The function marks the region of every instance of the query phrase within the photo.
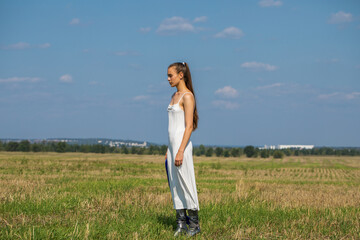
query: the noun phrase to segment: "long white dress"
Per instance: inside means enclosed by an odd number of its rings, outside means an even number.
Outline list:
[[[175,158],[182,141],[185,129],[185,112],[180,108],[179,103],[184,95],[187,93],[192,94],[190,91],[183,94],[177,104],[171,105],[168,106],[168,125],[169,141],[167,153],[167,173],[174,206],[174,209],[186,209],[199,210],[199,205],[196,186],[192,150],[192,143],[189,139],[184,151],[182,165],[178,167],[175,164]]]

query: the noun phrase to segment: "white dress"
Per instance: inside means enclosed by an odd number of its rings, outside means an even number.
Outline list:
[[[196,186],[192,150],[192,143],[189,139],[184,151],[182,165],[178,167],[175,164],[175,158],[182,141],[185,129],[185,112],[180,108],[179,103],[184,95],[187,93],[192,94],[190,91],[183,94],[177,104],[171,105],[168,106],[168,125],[169,141],[167,153],[167,173],[174,206],[174,209],[186,209],[199,210],[199,205]]]

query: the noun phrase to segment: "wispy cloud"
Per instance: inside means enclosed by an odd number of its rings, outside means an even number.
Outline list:
[[[222,31],[214,35],[216,36],[213,37],[218,38],[226,38],[239,39],[244,35],[241,29],[232,26],[227,28],[226,28]]]
[[[262,7],[278,7],[282,5],[282,1],[278,0],[277,1],[273,0],[261,0],[258,4]]]
[[[151,31],[151,28],[149,27],[142,27],[138,30],[142,33],[147,33]]]
[[[215,94],[218,95],[222,97],[229,98],[236,98],[238,95],[238,91],[230,86],[226,86],[224,87],[219,89],[215,91]]]
[[[315,61],[318,63],[330,64],[339,63],[340,61],[340,59],[336,58],[330,58],[328,59],[316,59]]]
[[[8,50],[20,50],[32,48],[49,48],[51,46],[50,43],[38,44],[37,46],[36,44],[32,45],[28,43],[24,42],[17,42],[19,43],[11,44],[6,46],[2,46],[1,49]]]
[[[34,83],[40,81],[41,79],[37,77],[13,77],[9,78],[0,78],[0,83],[12,83],[25,82],[29,82]]]
[[[351,100],[349,99],[354,99],[360,97],[360,92],[354,92],[346,94],[345,93],[345,98]]]
[[[72,83],[73,81],[73,79],[71,75],[67,74],[63,75],[58,79],[62,82],[67,83]]]
[[[212,101],[212,105],[218,108],[233,110],[238,108],[241,106],[237,103],[232,101],[218,100],[214,100],[216,101]]]
[[[360,98],[360,92],[353,92],[349,93],[339,92],[332,92],[334,93],[324,94],[320,94],[318,95],[318,99],[324,100],[333,99],[343,99],[350,100],[358,98]]]
[[[258,70],[273,71],[277,69],[278,69],[278,67],[273,65],[268,64],[254,61],[255,62],[246,62],[241,65],[241,67],[253,70]]]
[[[142,101],[150,99],[150,96],[146,95],[141,95],[133,97],[133,100],[136,101]]]
[[[328,19],[328,23],[333,24],[339,24],[344,23],[351,22],[353,21],[353,17],[351,13],[346,13],[342,11],[339,11],[339,12],[332,14],[329,20]]]
[[[152,83],[147,86],[147,90],[146,91],[151,94],[159,95],[163,95],[163,93],[168,93],[169,85],[168,81],[166,80],[162,81],[160,81]]]
[[[49,48],[51,46],[50,43],[45,43],[43,44],[39,44],[38,47],[41,48]]]
[[[172,35],[180,33],[189,32],[195,32],[195,28],[188,19],[183,18],[178,16],[175,16],[170,18],[166,18],[160,25],[156,31],[159,34]]]
[[[208,18],[206,16],[202,16],[200,17],[196,17],[193,21],[194,23],[201,22],[206,22]]]
[[[279,87],[283,85],[283,83],[275,83],[273,84],[267,85],[256,87],[256,90],[268,89],[270,88]]]
[[[74,18],[68,23],[71,25],[76,25],[80,24],[80,19],[78,18]]]
[[[98,85],[100,83],[96,81],[91,81],[87,83],[90,85]]]

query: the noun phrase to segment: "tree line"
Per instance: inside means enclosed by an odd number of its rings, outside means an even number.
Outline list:
[[[151,145],[148,147],[138,147],[134,146],[128,147],[123,145],[119,147],[97,144],[89,145],[68,144],[65,142],[48,142],[30,143],[27,139],[19,142],[12,141],[8,142],[4,142],[0,141],[0,151],[23,152],[57,152],[61,153],[66,152],[102,153],[115,153],[128,154],[151,155],[165,155],[167,150],[167,145]],[[197,156],[205,156],[210,157],[214,156],[221,157],[239,157],[243,155],[255,158],[259,157],[263,158],[267,158],[271,157],[276,158],[282,158],[285,156],[301,156],[314,155],[329,156],[333,155],[338,156],[360,156],[360,149],[356,148],[347,148],[337,149],[328,147],[324,147],[309,149],[262,149],[249,145],[243,148],[239,147],[218,147],[201,145],[193,148],[193,154]]]

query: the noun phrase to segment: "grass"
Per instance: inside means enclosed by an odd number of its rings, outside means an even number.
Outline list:
[[[165,172],[163,156],[82,153],[20,153],[0,152],[0,239],[171,239],[175,228],[175,214]],[[202,239],[360,239],[360,157],[322,157],[318,156],[288,157],[281,159],[265,159],[201,157],[194,156],[196,180],[200,205],[199,214],[202,232],[197,238]]]

